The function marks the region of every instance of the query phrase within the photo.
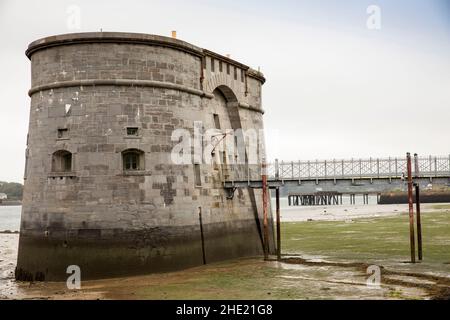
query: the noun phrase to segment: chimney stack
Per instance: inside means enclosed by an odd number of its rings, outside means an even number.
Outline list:
[[[177,33],[174,29],[171,33],[171,37],[175,39],[177,38]]]

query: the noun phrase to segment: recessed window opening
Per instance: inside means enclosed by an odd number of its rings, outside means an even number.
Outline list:
[[[60,150],[53,153],[52,158],[52,172],[68,172],[72,171],[72,155],[73,154],[68,151],[62,150]]]

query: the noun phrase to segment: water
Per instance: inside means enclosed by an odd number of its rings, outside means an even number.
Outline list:
[[[20,222],[21,212],[22,206],[0,206],[0,231],[8,230],[13,231],[20,231]],[[317,218],[314,212],[318,210],[322,210],[324,206],[288,206],[288,202],[287,197],[282,197],[280,200],[281,211],[285,213],[289,212],[292,213],[296,213],[302,215],[304,219],[309,218]],[[349,205],[349,196],[343,196],[343,205],[337,206],[328,206],[329,209],[333,208],[335,210],[339,208],[344,208]],[[369,204],[376,204],[376,196],[369,195]],[[356,196],[356,205],[362,205],[362,196]],[[275,210],[275,199],[273,196],[272,201],[272,209]],[[369,209],[373,209],[373,205],[366,208]],[[360,207],[365,208],[365,205]],[[312,213],[311,215],[307,213]]]
[[[0,206],[0,231],[8,230],[13,231],[19,231],[20,229],[20,222],[21,212],[22,206]]]
[[[20,231],[20,219],[22,206],[0,206],[0,231],[8,230],[15,231]],[[305,219],[309,217],[308,212],[315,216],[314,212],[318,210],[322,211],[325,206],[288,206],[288,202],[287,197],[280,197],[280,203],[281,211],[284,212],[297,213],[303,215]],[[369,206],[363,205],[362,195],[356,195],[356,204],[351,207],[358,207],[370,209],[374,210],[374,205],[376,205],[377,200],[377,196],[373,195],[369,195]],[[349,195],[343,195],[343,205],[335,206],[326,206],[333,211],[342,208],[347,208],[350,204]],[[272,209],[275,210],[275,198],[271,197]],[[381,206],[375,206],[379,208]]]

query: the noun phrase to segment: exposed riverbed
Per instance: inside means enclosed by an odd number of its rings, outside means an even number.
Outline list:
[[[19,234],[0,233],[0,299],[233,299],[426,299],[444,297],[450,285],[450,233],[445,230],[450,223],[450,205],[423,205],[424,218],[425,258],[421,264],[412,265],[405,262],[409,252],[404,247],[404,236],[407,232],[407,205],[357,205],[306,207],[287,207],[282,201],[283,261],[264,261],[259,257],[233,260],[167,273],[92,281],[82,281],[82,290],[68,290],[65,283],[36,283],[16,282],[13,277],[16,260]],[[384,271],[382,283],[379,287],[373,288],[366,285],[368,263],[379,265]],[[20,207],[16,207],[6,219],[3,210],[0,215],[0,230],[18,230],[20,215]],[[381,235],[383,241],[377,242]]]

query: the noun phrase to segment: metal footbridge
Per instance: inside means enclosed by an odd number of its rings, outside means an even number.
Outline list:
[[[223,167],[224,188],[236,188],[243,187],[262,188],[262,174],[266,172],[268,187],[273,188],[284,186],[300,186],[304,184],[315,185],[325,184],[340,185],[350,185],[354,186],[370,184],[384,185],[402,183],[405,179],[407,168],[407,161],[405,157],[389,157],[385,158],[353,159],[342,160],[342,159],[306,161],[275,161],[267,164],[264,172],[262,165],[228,165]],[[446,156],[440,156],[414,157],[412,173],[416,181],[420,181],[450,185],[450,155]]]

